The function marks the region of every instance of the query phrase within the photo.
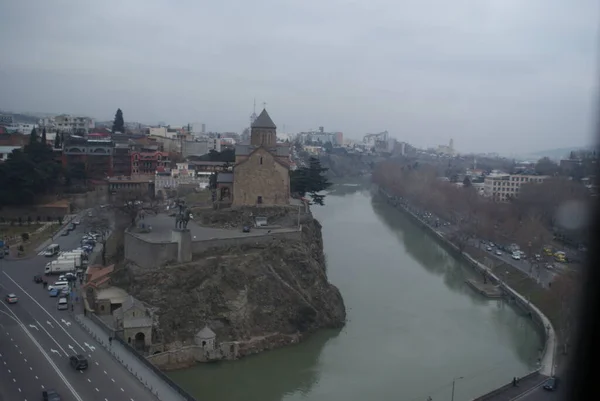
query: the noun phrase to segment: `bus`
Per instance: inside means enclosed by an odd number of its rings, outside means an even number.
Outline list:
[[[44,256],[48,257],[52,257],[56,255],[60,252],[60,246],[57,244],[50,244],[46,249],[44,253]]]

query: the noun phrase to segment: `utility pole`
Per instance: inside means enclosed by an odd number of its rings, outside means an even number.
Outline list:
[[[461,376],[461,377],[454,378],[452,382],[452,390],[451,401],[454,401],[455,386],[455,382],[458,380],[465,378]]]

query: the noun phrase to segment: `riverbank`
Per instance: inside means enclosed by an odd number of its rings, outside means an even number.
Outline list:
[[[462,251],[454,244],[444,236],[442,232],[436,230],[409,210],[393,195],[388,193],[385,189],[378,187],[377,192],[385,198],[389,204],[408,215],[419,225],[432,235],[433,238],[455,256],[464,260],[467,264],[486,276],[491,282],[496,283],[509,298],[513,302],[522,309],[529,313],[545,340],[538,370],[542,375],[551,376],[554,370],[556,351],[556,335],[552,324],[549,318],[528,299],[510,286],[507,282],[496,275],[496,273],[468,253]]]

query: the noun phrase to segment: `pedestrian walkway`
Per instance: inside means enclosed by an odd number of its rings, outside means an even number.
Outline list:
[[[107,332],[97,324],[87,317],[82,314],[77,314],[74,319],[100,344],[117,360],[124,366],[142,383],[147,387],[162,401],[185,401],[188,399],[183,396],[174,388],[169,385],[163,378],[159,376],[141,361],[120,343],[116,339],[109,343],[109,336]]]
[[[512,383],[508,383],[504,386],[489,393],[473,400],[474,401],[509,401],[538,387],[548,379],[548,377],[540,374],[533,374],[525,377],[518,382],[516,386]]]

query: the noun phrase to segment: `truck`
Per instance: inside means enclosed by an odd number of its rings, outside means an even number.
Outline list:
[[[70,253],[64,253],[59,256],[54,262],[69,260],[73,261],[75,268],[81,268],[82,266],[82,259],[81,254],[73,253],[68,252]]]
[[[52,257],[58,254],[60,250],[60,246],[57,244],[52,244],[48,246],[44,252],[44,256],[48,257]]]
[[[75,271],[76,267],[76,259],[64,259],[62,260],[56,260],[46,264],[44,272],[46,275],[66,273],[67,272],[71,272]]]

